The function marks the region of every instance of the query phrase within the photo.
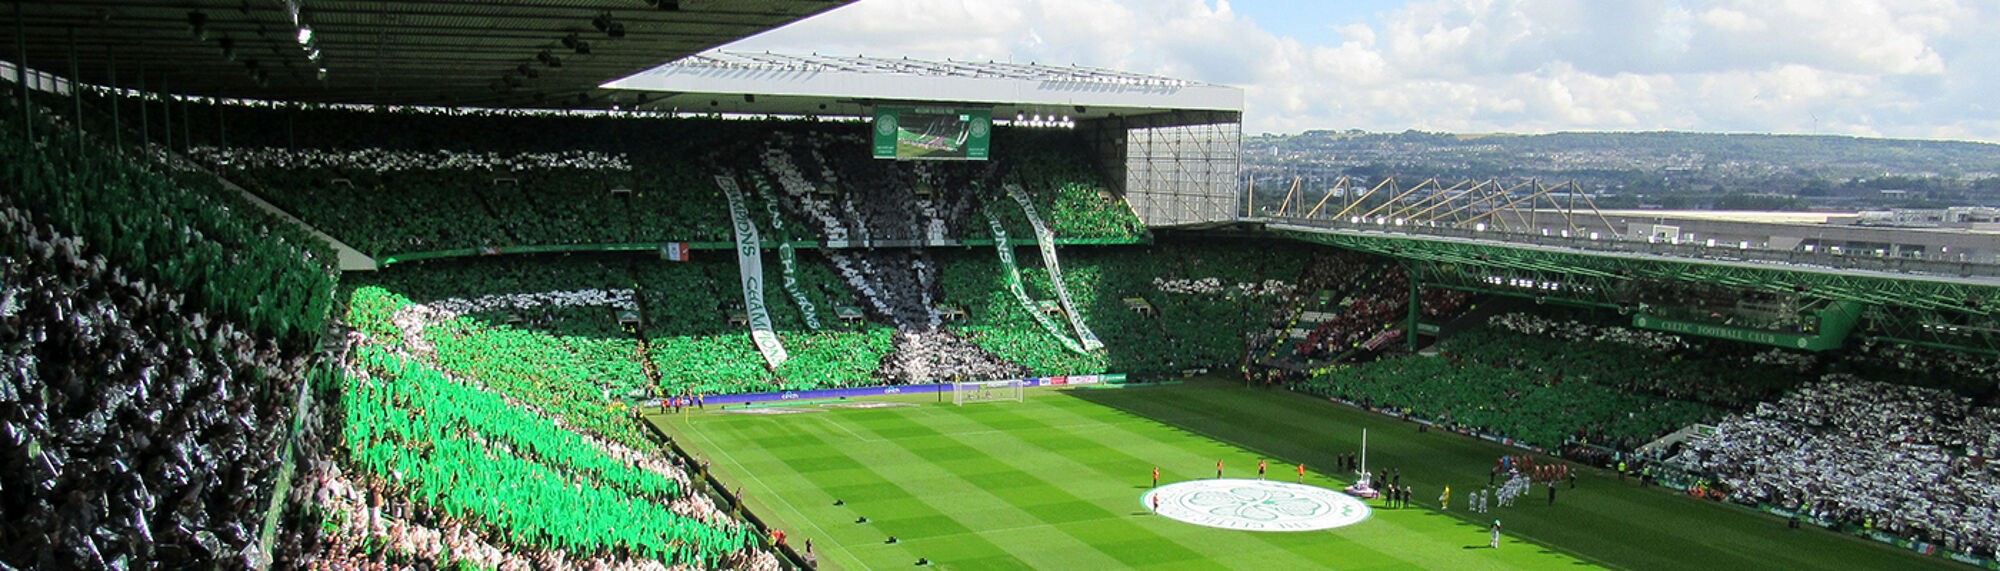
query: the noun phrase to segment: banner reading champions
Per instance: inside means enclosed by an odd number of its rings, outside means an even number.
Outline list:
[[[752,340],[769,365],[774,370],[790,358],[774,330],[765,302],[760,237],[744,203],[744,199],[735,180],[726,175],[716,175],[715,180],[724,192],[732,218],[736,240],[742,289]]]
[[[877,107],[873,124],[873,157],[879,159],[916,160],[986,160],[989,156],[992,126],[990,109],[967,109],[920,107]]]

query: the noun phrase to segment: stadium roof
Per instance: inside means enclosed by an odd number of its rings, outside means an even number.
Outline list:
[[[845,5],[853,0],[497,0],[378,2],[343,0],[193,0],[170,2],[135,0],[68,0],[57,2],[19,2],[0,10],[0,29],[11,35],[19,24],[26,35],[28,66],[67,76],[72,44],[84,82],[135,88],[143,68],[149,89],[204,96],[291,101],[499,107],[531,106],[608,107],[597,85]],[[1,50],[9,61],[22,59],[9,40]]]
[[[1857,212],[1785,211],[1741,211],[1604,209],[1598,211],[1607,216],[1638,217],[1654,217],[1671,220],[1676,219],[1721,221],[1734,222],[1776,224],[1825,224],[1836,218],[1857,216]]]
[[[1128,117],[1169,113],[1196,115],[1204,122],[1239,120],[1244,96],[1240,88],[1100,68],[1004,62],[757,53],[715,51],[695,55],[604,85],[608,88],[657,92],[646,99],[645,108],[708,112],[801,115],[868,115],[871,107],[881,104],[947,104],[991,106],[996,118],[1038,114],[1069,117],[1076,121],[1114,116]]]

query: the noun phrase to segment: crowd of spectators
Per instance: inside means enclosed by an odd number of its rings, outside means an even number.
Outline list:
[[[25,114],[11,94],[0,108],[0,285],[0,491],[0,568],[243,567],[263,560],[258,537],[280,478],[284,430],[292,413],[289,396],[301,383],[332,299],[331,249],[226,192],[211,178],[153,158],[167,154],[123,149],[106,139],[116,124],[94,113],[83,118],[88,131],[79,135],[68,113],[52,114],[39,93],[31,95],[34,112]]]
[[[476,544],[507,544],[545,566],[572,558],[608,562],[614,567],[649,568],[660,564],[711,567],[746,559],[755,542],[753,533],[694,491],[687,474],[655,455],[563,426],[531,404],[457,381],[422,363],[377,347],[363,337],[348,364],[341,390],[342,436],[348,461],[369,482],[367,522],[356,524],[364,530],[399,527],[379,521],[386,518],[417,525],[465,528],[459,522],[474,522]],[[318,470],[319,480],[301,490],[305,495],[354,498],[360,493],[331,470]],[[437,533],[426,536],[405,531],[388,535],[418,553],[458,555],[440,544],[447,539],[466,540]],[[356,515],[336,511],[338,521]]]
[[[963,333],[979,345],[1040,375],[1112,372],[1148,374],[1170,373],[1235,364],[1244,357],[1244,332],[1262,328],[1279,309],[1295,301],[1297,286],[1272,277],[1300,275],[1307,256],[1297,251],[1275,252],[1227,242],[1205,244],[1174,240],[1153,247],[1073,248],[1062,250],[1064,278],[1079,311],[1107,346],[1100,352],[1080,354],[1066,348],[1035,323],[1005,287],[998,262],[990,255],[954,256],[944,264],[944,301],[966,308],[972,319],[947,326]],[[1021,272],[1032,297],[1045,299],[1054,295],[1046,270],[1024,260]],[[1126,301],[1127,297],[1144,300],[1152,312],[1138,313]]]
[[[1567,317],[1554,319],[1523,313],[1496,314],[1487,321],[1491,327],[1527,336],[1556,340],[1570,346],[1585,347],[1608,363],[1656,363],[1650,367],[1632,367],[1624,371],[1580,361],[1578,366],[1569,366],[1593,382],[1613,386],[1625,392],[1648,394],[1668,399],[1699,402],[1733,410],[1776,396],[1814,376],[1819,361],[1813,354],[1715,339],[1696,339],[1665,333],[1597,323]],[[1524,347],[1517,361],[1533,360],[1561,363],[1561,345],[1537,344]]]
[[[672,262],[608,255],[537,256],[532,263],[494,263],[497,257],[401,264],[358,278],[347,298],[352,326],[396,339],[455,373],[496,379],[494,387],[560,385],[580,397],[588,393],[714,394],[1064,374],[1177,372],[1232,364],[1243,356],[1243,332],[1263,326],[1275,312],[1296,300],[1297,286],[1269,277],[1297,274],[1306,256],[1295,253],[1246,254],[1238,245],[1177,243],[1161,247],[1066,248],[1065,277],[1083,315],[1108,346],[1088,354],[1069,350],[1038,326],[1005,289],[1001,272],[989,251],[800,252],[795,287],[810,300],[822,329],[809,328],[798,304],[780,301],[766,306],[792,358],[774,371],[764,365],[737,318],[742,315],[735,263],[721,259]],[[1030,292],[1047,299],[1053,289],[1046,270],[1030,262],[1022,273]],[[544,406],[602,422],[616,422],[610,411],[588,412],[552,401]],[[944,307],[966,310],[964,320],[943,322]],[[1135,312],[1125,299],[1147,299],[1148,313]],[[620,317],[637,308],[638,325],[621,324]],[[840,318],[858,307],[868,319]],[[904,320],[881,319],[883,306]]]
[[[1407,315],[1410,294],[1407,279],[1401,268],[1378,261],[1372,264],[1358,259],[1342,259],[1350,268],[1343,278],[1336,278],[1331,288],[1340,297],[1336,307],[1329,311],[1331,317],[1319,322],[1293,350],[1296,355],[1311,360],[1325,360],[1357,347],[1396,324]]]
[[[1232,296],[1241,295],[1258,297],[1269,296],[1290,296],[1296,294],[1296,288],[1282,280],[1274,279],[1267,279],[1260,282],[1244,282],[1225,284],[1220,278],[1212,277],[1196,279],[1156,277],[1153,281],[1154,288],[1161,292],[1179,294],[1215,296],[1221,295]]]
[[[359,151],[202,148],[194,154],[229,178],[362,252],[379,257],[413,253],[500,247],[727,240],[726,212],[710,181],[700,178],[692,164],[648,162],[634,168],[628,155],[580,151],[557,151],[501,156],[492,153],[395,151],[373,148]]]
[[[645,442],[621,404],[605,396],[651,388],[639,358],[639,344],[631,339],[562,335],[511,326],[496,326],[467,317],[449,317],[379,286],[365,286],[355,289],[349,300],[348,325],[383,343],[428,358],[442,370],[466,378],[478,379],[485,387],[555,414],[571,427],[600,434],[627,445],[638,446]]]
[[[0,505],[0,565],[16,568],[118,568],[141,565],[172,567],[245,566],[258,558],[256,538],[276,483],[291,394],[309,364],[304,352],[284,347],[228,316],[199,310],[191,296],[143,278],[110,261],[98,243],[59,232],[0,197],[0,435],[0,487],[7,491]]]
[[[1408,316],[1409,291],[1407,278],[1401,267],[1392,265],[1386,259],[1351,251],[1322,251],[1316,253],[1299,282],[1316,295],[1298,308],[1306,314],[1287,314],[1270,324],[1271,330],[1291,327],[1310,328],[1302,342],[1290,346],[1289,356],[1308,361],[1323,361],[1358,348],[1371,348],[1370,340],[1380,343]],[[1441,288],[1425,288],[1420,299],[1420,310],[1425,318],[1436,321],[1453,319],[1468,307],[1472,296],[1464,291]],[[1257,341],[1255,349],[1260,352],[1283,350],[1284,331]]]
[[[331,248],[296,226],[275,218],[222,187],[208,174],[123,153],[91,135],[80,136],[48,124],[36,129],[37,138],[29,142],[17,111],[0,125],[0,167],[8,183],[8,196],[17,207],[33,213],[57,232],[83,240],[126,275],[163,289],[182,292],[192,307],[239,320],[239,325],[287,343],[307,343],[322,331],[331,312],[334,256]]]
[[[1144,232],[1135,215],[1099,181],[1074,133],[1053,130],[997,133],[994,160],[977,162],[883,161],[870,158],[865,125],[837,122],[682,119],[623,114],[464,113],[413,109],[373,112],[350,108],[220,105],[199,104],[191,112],[218,116],[228,130],[196,130],[186,156],[242,184],[319,229],[372,256],[512,247],[728,240],[730,225],[725,201],[712,176],[742,176],[746,185],[776,185],[775,205],[800,226],[799,240],[907,240],[986,237],[982,212],[993,205],[1019,210],[995,192],[1003,176],[1025,187],[1058,236],[1069,238],[1130,238]],[[1025,236],[1017,212],[996,208]]]
[[[1974,405],[1971,399],[1943,390],[1870,381],[1837,374],[1717,423],[1713,435],[1689,442],[1670,462],[1718,480],[1715,487],[1737,502],[1769,504],[1822,520],[1877,530],[1940,546],[1947,551],[1992,557],[2000,547],[2000,462],[1992,461],[2000,451],[2000,408]]]
[[[1296,389],[1430,418],[1444,425],[1508,438],[1529,445],[1553,449],[1573,441],[1629,450],[1664,433],[1720,415],[1720,411],[1706,405],[1622,391],[1614,386],[1587,380],[1591,376],[1642,371],[1643,364],[1600,362],[1602,358],[1558,341],[1520,337],[1485,329],[1471,329],[1444,341],[1441,356],[1408,356],[1328,369],[1295,385]]]
[[[1564,319],[1555,319],[1527,313],[1510,313],[1496,316],[1488,321],[1491,326],[1529,336],[1545,337],[1566,342],[1623,345],[1656,352],[1665,353],[1682,350],[1688,347],[1687,341],[1678,335],[1618,326],[1607,326]]]
[[[1968,393],[1983,394],[2000,386],[2000,360],[1965,352],[1889,342],[1870,337],[1862,340],[1841,364],[1867,378],[1901,378],[1903,383]]]

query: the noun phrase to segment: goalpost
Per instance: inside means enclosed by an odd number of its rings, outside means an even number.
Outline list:
[[[1025,383],[1020,380],[953,382],[954,404],[960,406],[970,403],[1005,401],[1023,402],[1025,392]]]

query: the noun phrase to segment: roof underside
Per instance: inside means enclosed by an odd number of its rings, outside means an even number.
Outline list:
[[[871,115],[873,106],[886,104],[974,106],[991,107],[997,120],[1040,115],[1048,118],[1065,117],[1078,121],[1103,118],[1160,115],[1186,116],[1174,123],[1239,121],[1244,102],[1241,88],[1098,68],[1027,63],[732,52],[713,51],[682,59],[605,85],[609,88],[643,92],[625,100],[643,99],[646,109],[755,114],[862,116]]]
[[[1281,236],[1392,257],[1402,262],[1427,284],[1561,300],[1602,307],[1614,307],[1631,303],[1623,286],[1639,282],[1692,282],[1739,290],[1796,295],[1801,300],[1861,303],[1876,335],[1985,354],[2000,355],[2000,284],[1989,278],[1901,274],[1892,272],[1678,258],[1657,255],[1605,252],[1412,235],[1338,231],[1290,226],[1275,226]],[[1504,285],[1519,277],[1527,283],[1562,284],[1561,289],[1509,288],[1491,284],[1496,276]]]
[[[207,96],[288,101],[498,107],[546,106],[609,107],[598,85],[847,4],[852,0],[585,0],[364,2],[335,0],[150,2],[135,0],[72,0],[48,3],[24,2],[0,10],[0,29],[11,35],[21,22],[28,46],[27,65],[67,77],[73,45],[84,82],[138,88],[142,69],[148,89]],[[322,59],[315,63],[299,40],[300,25],[309,27]],[[21,59],[10,40],[0,50],[10,60]],[[587,55],[574,45],[587,42]]]

